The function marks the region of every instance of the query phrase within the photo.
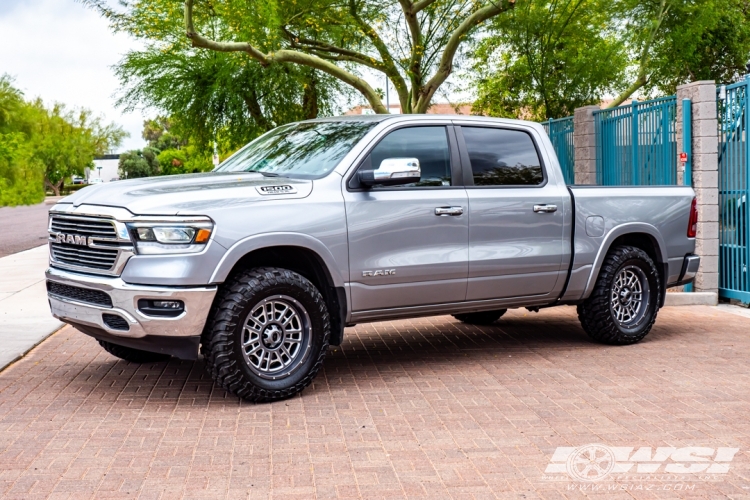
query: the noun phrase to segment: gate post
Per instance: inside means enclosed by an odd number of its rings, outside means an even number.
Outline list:
[[[585,106],[574,110],[574,147],[575,161],[574,178],[575,184],[596,184],[597,177],[596,172],[597,151],[595,125],[593,112],[599,110],[599,106]]]
[[[693,289],[698,292],[712,292],[718,294],[719,249],[718,140],[718,129],[716,105],[716,86],[714,81],[698,81],[677,87],[677,107],[676,134],[678,153],[682,152],[683,137],[682,112],[683,99],[691,99],[692,123],[692,158],[688,158],[691,165],[693,186],[696,193],[699,223],[697,228],[696,245],[696,252],[701,258],[701,265],[695,280]],[[678,183],[682,183],[684,176],[684,166],[678,162]]]

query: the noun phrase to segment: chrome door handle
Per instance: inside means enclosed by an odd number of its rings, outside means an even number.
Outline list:
[[[435,207],[435,216],[458,216],[463,214],[463,207]]]
[[[534,205],[533,210],[534,212],[539,213],[552,213],[558,210],[556,205]]]

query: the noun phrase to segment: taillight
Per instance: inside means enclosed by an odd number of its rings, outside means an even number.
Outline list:
[[[687,237],[692,238],[696,238],[698,218],[697,202],[696,198],[693,198],[690,211],[690,215],[688,227],[687,232]]]

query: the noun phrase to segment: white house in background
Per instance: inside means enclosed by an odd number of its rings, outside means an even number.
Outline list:
[[[85,177],[87,181],[92,178],[100,177],[104,183],[119,179],[118,169],[120,154],[107,154],[94,159],[94,169],[85,168]]]

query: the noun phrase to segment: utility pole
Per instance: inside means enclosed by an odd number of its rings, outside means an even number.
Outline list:
[[[386,108],[389,114],[391,113],[390,109],[389,100],[389,80],[387,74],[385,77],[385,90],[386,104]]]

